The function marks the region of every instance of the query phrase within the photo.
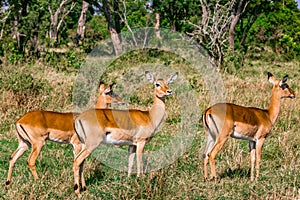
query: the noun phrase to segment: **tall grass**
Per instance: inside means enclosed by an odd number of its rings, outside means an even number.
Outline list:
[[[300,123],[299,97],[293,100],[283,99],[279,118],[265,144],[263,150],[260,179],[250,182],[250,164],[248,142],[239,140],[229,139],[217,157],[216,161],[219,178],[218,182],[204,182],[203,175],[202,147],[206,143],[203,128],[199,118],[199,130],[186,152],[173,163],[159,170],[147,173],[139,178],[134,175],[128,178],[126,172],[112,169],[89,157],[85,163],[84,167],[88,191],[82,193],[82,199],[300,199],[300,136],[299,131]],[[76,72],[66,72],[49,69],[37,64],[33,66],[3,66],[0,74],[1,84],[0,95],[1,99],[0,114],[0,181],[4,184],[6,180],[9,158],[11,154],[17,147],[16,133],[14,123],[22,115],[31,110],[39,109],[52,110],[64,112],[72,110],[72,87],[76,76]],[[34,181],[27,165],[28,151],[19,159],[15,166],[10,190],[0,190],[0,196],[4,199],[73,199],[77,198],[73,191],[73,175],[72,166],[73,156],[71,146],[48,142],[44,147],[36,163],[40,180]],[[276,65],[259,61],[248,61],[248,64],[233,74],[221,73],[226,89],[226,101],[242,105],[268,108],[271,92],[271,86],[267,80],[267,71],[272,72],[277,78],[281,78],[286,74],[290,75],[289,85],[298,93],[300,81],[299,63],[283,63]],[[180,114],[175,95],[167,101],[168,115],[166,121],[160,131],[146,146],[146,151],[155,148],[159,148],[168,142],[170,136],[174,136],[174,132],[180,125]],[[197,94],[200,114],[210,103],[199,76],[185,68],[183,61],[175,61],[167,64],[184,73]],[[124,97],[131,103],[130,107],[145,109],[152,105],[150,87],[144,88],[139,88],[131,95]],[[112,74],[104,77],[106,82],[117,82],[116,89],[125,90],[124,86],[118,85],[119,73],[107,72]],[[132,59],[125,59],[121,61],[123,69],[130,68]],[[142,55],[136,59],[144,63],[145,55]],[[13,85],[19,81],[24,81],[19,85]],[[111,65],[120,66],[117,62]],[[163,55],[161,61],[165,63]],[[15,81],[8,81],[15,77]]]

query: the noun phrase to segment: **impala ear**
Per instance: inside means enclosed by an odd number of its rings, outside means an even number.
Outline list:
[[[112,87],[116,84],[114,83],[113,83],[109,85],[110,89],[112,89]]]
[[[288,79],[288,75],[284,76],[284,77],[282,81],[282,83],[286,83]]]
[[[147,79],[148,79],[153,85],[155,81],[155,77],[148,71],[146,71],[145,74]]]
[[[171,75],[167,81],[167,83],[170,83],[174,81],[178,76],[178,72],[175,72],[175,73]]]
[[[102,82],[100,82],[99,86],[100,84],[99,88],[100,86],[100,92],[104,91],[105,87],[105,84]]]
[[[280,88],[284,83],[286,83],[288,79],[288,75],[286,75],[279,83]]]
[[[274,84],[275,82],[275,78],[272,73],[268,72],[268,79],[270,83]]]

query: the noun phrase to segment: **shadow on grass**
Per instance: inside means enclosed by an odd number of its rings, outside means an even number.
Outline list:
[[[229,168],[227,169],[220,174],[220,178],[250,178],[250,169],[248,168],[239,168],[233,169]]]
[[[90,175],[86,180],[86,184],[88,185],[92,185],[97,183],[98,182],[104,181],[103,180],[106,175],[107,174],[103,171],[103,167],[102,164],[98,163],[100,164],[92,170],[91,169]]]

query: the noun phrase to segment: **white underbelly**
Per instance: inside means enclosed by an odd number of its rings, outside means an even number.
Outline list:
[[[111,137],[111,134],[109,134],[105,136],[102,142],[102,143],[106,144],[117,145],[123,146],[124,145],[133,145],[133,142],[129,140],[118,140]]]
[[[55,138],[48,137],[50,138],[47,138],[51,141],[64,144],[65,144],[69,143],[64,140],[62,140]]]
[[[237,139],[248,140],[249,141],[256,142],[256,139],[254,137],[248,136],[235,132],[233,132],[230,136]]]

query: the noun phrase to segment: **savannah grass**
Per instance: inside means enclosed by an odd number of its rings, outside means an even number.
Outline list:
[[[277,79],[282,78],[285,74],[289,75],[288,83],[292,89],[296,91],[296,100],[282,99],[281,111],[275,124],[263,147],[261,169],[261,175],[257,181],[250,182],[250,159],[248,141],[229,139],[217,156],[216,166],[217,174],[220,178],[217,182],[204,182],[202,154],[205,137],[202,125],[199,118],[199,129],[191,145],[184,154],[173,163],[157,171],[147,173],[139,178],[134,175],[127,177],[127,172],[115,170],[97,162],[93,157],[88,157],[84,167],[88,191],[81,193],[81,199],[300,199],[300,114],[298,93],[300,82],[299,63],[295,62],[274,64],[261,61],[247,61],[246,65],[232,74],[221,72],[226,90],[226,101],[240,105],[267,108],[271,97],[271,86],[267,79],[267,71],[272,72]],[[17,147],[16,133],[14,124],[16,120],[28,111],[39,109],[52,110],[62,112],[72,111],[72,89],[77,73],[73,71],[64,71],[47,68],[40,64],[36,64],[32,66],[2,66],[0,73],[1,84],[0,91],[0,149],[0,180],[4,187],[0,191],[0,198],[7,199],[77,199],[73,189],[73,172],[72,167],[73,155],[71,145],[62,145],[48,141],[41,152],[36,164],[39,180],[34,181],[27,164],[30,149],[18,160],[14,168],[11,187],[8,191],[4,189],[10,156]],[[168,115],[166,121],[160,131],[146,146],[146,151],[160,147],[169,142],[169,137],[175,135],[174,130],[180,126],[180,113],[175,94],[165,102]],[[200,115],[210,104],[207,91],[203,89],[201,77],[188,69],[183,72],[197,94]],[[127,98],[131,108],[145,109],[151,105],[152,91],[150,87],[138,89]],[[131,67],[132,59],[122,59],[112,64],[114,71]],[[186,66],[181,60],[175,60],[171,57],[173,61],[166,64],[180,70]],[[118,83],[118,73],[101,77],[107,83],[114,81]],[[168,55],[161,55],[157,62],[165,64]],[[141,55],[136,62],[145,62],[145,56]],[[117,69],[121,63],[124,68]],[[126,89],[118,85],[116,88]]]

